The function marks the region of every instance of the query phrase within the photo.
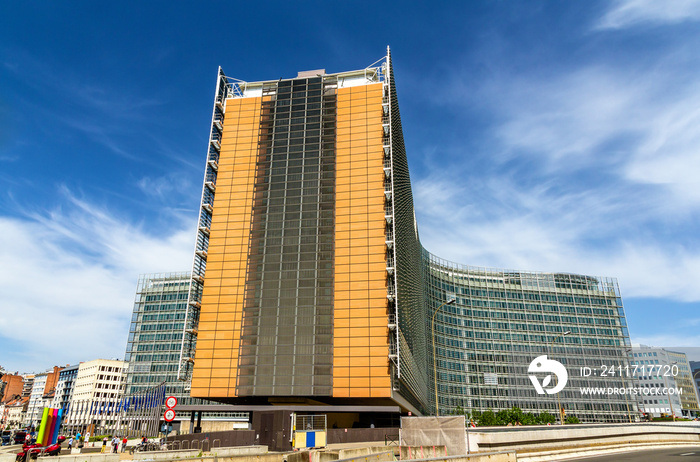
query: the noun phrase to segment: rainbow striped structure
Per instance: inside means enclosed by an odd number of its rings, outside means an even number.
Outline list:
[[[56,443],[61,422],[63,415],[63,409],[48,408],[44,408],[41,422],[39,432],[37,436],[37,443],[43,446],[47,446]]]

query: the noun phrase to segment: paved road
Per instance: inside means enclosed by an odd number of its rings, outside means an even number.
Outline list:
[[[605,462],[625,462],[629,461],[640,462],[683,462],[700,461],[700,447],[696,446],[690,447],[681,447],[669,449],[645,450],[623,453],[619,453],[608,455],[591,457],[577,458],[576,461]]]

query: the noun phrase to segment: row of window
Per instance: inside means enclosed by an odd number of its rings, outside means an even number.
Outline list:
[[[146,304],[139,308],[137,306],[136,311],[150,312],[157,311],[161,311],[178,310],[186,308],[186,303],[165,303],[163,304]]]
[[[145,296],[145,302],[158,301],[187,300],[187,293],[179,293],[152,294],[150,294]]]

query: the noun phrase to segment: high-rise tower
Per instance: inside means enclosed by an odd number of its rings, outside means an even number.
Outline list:
[[[220,71],[194,267],[194,283],[190,299],[180,375],[187,375],[193,360],[191,395],[234,402],[293,396],[329,402],[360,399],[370,403],[400,403],[404,408],[420,412],[426,407],[425,334],[420,317],[422,290],[420,286],[420,250],[415,231],[406,160],[389,54],[379,62],[358,71],[330,74],[322,70],[302,73],[295,79],[251,83],[232,81]],[[409,277],[415,284],[397,292],[397,280]],[[401,200],[394,202],[394,190],[402,192]],[[404,262],[405,274],[396,267]],[[411,254],[402,260],[401,252]]]
[[[571,367],[626,362],[629,337],[616,280],[558,273],[536,273],[467,267],[442,260],[425,251],[419,241],[391,58],[388,48],[386,56],[364,69],[331,74],[321,70],[302,72],[295,78],[250,83],[229,78],[219,71],[178,377],[190,384],[192,396],[245,406],[289,402],[330,406],[384,406],[422,414],[459,408],[482,410],[520,406],[525,410],[558,412],[557,396],[538,396],[528,376],[528,364],[545,353]],[[628,413],[624,397],[602,398],[578,397],[570,389],[563,404],[588,419],[626,420]],[[623,381],[571,377],[572,385],[624,387]]]

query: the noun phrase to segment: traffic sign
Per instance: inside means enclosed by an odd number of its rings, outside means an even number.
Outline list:
[[[164,420],[167,422],[172,422],[174,419],[176,415],[175,411],[174,410],[169,408],[169,409],[166,410],[164,414]]]
[[[175,407],[177,403],[177,398],[174,396],[170,396],[165,400],[165,404],[167,408],[171,409]]]

